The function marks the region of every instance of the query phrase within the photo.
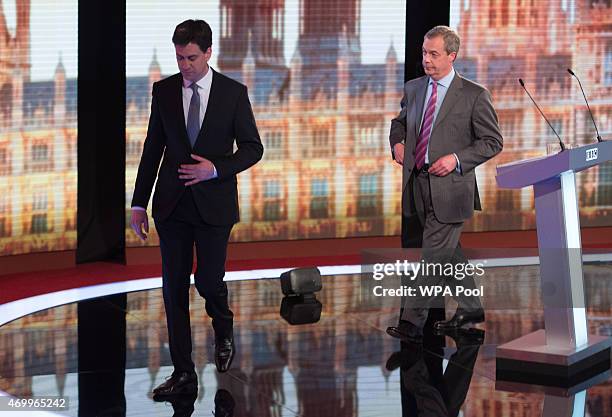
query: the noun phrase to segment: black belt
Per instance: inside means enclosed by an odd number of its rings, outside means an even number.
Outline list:
[[[422,173],[427,173],[429,168],[429,164],[425,163],[420,169],[415,169],[415,175],[418,175]]]

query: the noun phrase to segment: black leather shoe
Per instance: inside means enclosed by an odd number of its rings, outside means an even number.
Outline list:
[[[389,371],[393,371],[401,366],[403,370],[409,368],[412,366],[423,357],[423,343],[403,342],[401,344],[401,350],[391,354],[384,367]]]
[[[393,352],[387,360],[385,367],[388,371],[393,371],[401,366],[401,364],[402,356],[400,351],[396,351],[398,352]]]
[[[235,405],[235,401],[231,393],[224,389],[219,389],[216,393],[214,400],[215,405],[214,416],[217,417],[233,417]]]
[[[195,373],[185,372],[181,372],[179,373],[173,373],[171,377],[154,389],[153,388],[154,400],[157,398],[162,401],[164,397],[175,395],[190,394],[197,393],[198,387],[197,377]]]
[[[233,338],[224,338],[218,340],[215,344],[215,364],[218,372],[223,373],[228,371],[230,367],[234,357],[235,351],[235,347]]]
[[[405,341],[418,343],[423,341],[423,329],[416,326],[410,322],[406,321],[401,321],[398,327],[392,326],[388,327],[386,332],[391,336]]]
[[[445,336],[449,336],[454,340],[457,347],[477,346],[483,344],[485,335],[485,331],[480,329],[474,328],[462,329],[464,328],[449,328],[447,329],[434,330],[434,335]]]
[[[198,395],[197,393],[190,394],[170,396],[163,399],[157,400],[168,402],[172,407],[174,412],[172,417],[191,417],[194,411],[194,405]],[[158,398],[156,395],[153,399]]]
[[[484,310],[480,309],[472,311],[462,310],[464,309],[458,309],[455,314],[450,320],[446,321],[439,321],[434,324],[434,330],[439,330],[456,328],[460,328],[467,324],[474,324],[484,322],[485,319]]]

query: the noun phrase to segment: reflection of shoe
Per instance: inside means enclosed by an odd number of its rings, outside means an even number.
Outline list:
[[[405,342],[401,342],[401,350],[395,352],[390,355],[386,362],[385,367],[388,371],[393,371],[401,366],[402,369],[409,368],[422,358],[423,354],[423,343]]]
[[[454,340],[457,347],[461,347],[481,345],[483,344],[485,335],[485,331],[480,329],[474,328],[465,329],[461,328],[450,328],[444,329],[434,330],[434,334],[440,336],[449,336]]]
[[[423,339],[423,329],[414,325],[411,322],[402,320],[398,327],[392,326],[388,327],[386,331],[391,336],[405,341],[421,343]]]
[[[170,397],[163,398],[156,395],[153,397],[154,401],[164,401],[168,402],[172,405],[174,413],[173,412],[173,417],[189,417],[193,415],[194,409],[194,405],[197,398],[197,393],[191,393],[193,394],[178,395]]]
[[[434,324],[434,329],[438,330],[455,328],[459,328],[467,324],[482,323],[485,319],[484,311],[481,307],[481,309],[470,311],[462,309],[458,309],[455,314],[450,320],[446,321],[439,321]]]
[[[235,347],[233,338],[226,338],[222,339],[218,339],[215,344],[215,362],[218,372],[222,373],[228,371],[230,367],[234,357],[235,351]]]
[[[190,394],[197,393],[198,386],[196,374],[191,372],[181,372],[177,373],[173,373],[169,379],[154,389],[153,390],[153,394],[163,400],[161,397],[184,394]]]
[[[396,351],[398,352],[393,352],[388,359],[386,363],[385,367],[388,371],[392,371],[400,367],[401,363],[402,356],[400,351]]]
[[[214,416],[217,417],[232,417],[234,414],[235,402],[231,393],[224,389],[219,389],[216,393],[214,400],[215,405]]]

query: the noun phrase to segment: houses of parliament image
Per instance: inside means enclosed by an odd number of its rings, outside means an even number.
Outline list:
[[[405,67],[398,59],[404,46],[388,40],[384,62],[364,64],[361,43],[361,5],[360,0],[300,1],[297,45],[290,58],[284,55],[285,1],[259,1],[219,0],[217,69],[247,85],[265,150],[264,161],[238,178],[242,222],[233,229],[232,240],[245,241],[385,235],[399,235],[401,171],[391,160],[387,138],[391,119],[398,113]],[[572,67],[582,78],[603,136],[612,132],[611,68],[612,55],[610,2],[598,0],[550,1],[516,0],[461,0],[457,28],[463,40],[456,68],[461,74],[486,86],[492,93],[506,144],[503,153],[476,171],[485,211],[466,224],[467,231],[530,229],[535,227],[534,204],[530,190],[501,190],[495,184],[495,164],[545,154],[546,144],[555,138],[515,80],[522,76],[564,140],[573,145],[594,141],[594,130],[579,89],[565,70]],[[16,28],[11,34],[0,12],[0,254],[10,254],[75,248],[76,240],[76,79],[67,79],[60,55],[52,78],[47,81],[30,81],[30,14],[31,0],[16,0]],[[152,83],[164,77],[154,50],[147,75],[126,78],[126,205],[130,201],[136,170],[146,132]],[[612,201],[612,169],[608,163],[577,176],[582,222],[586,226],[605,226]],[[137,245],[136,236],[126,232],[127,245]],[[154,236],[148,244],[158,243]]]

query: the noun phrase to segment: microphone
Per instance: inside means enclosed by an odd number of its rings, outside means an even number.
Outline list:
[[[568,68],[567,70],[569,74],[575,78],[578,82],[588,110],[595,128],[597,136],[597,141],[602,143],[602,139],[599,133],[598,128],[591,110],[586,96],[582,86],[580,80],[576,74],[570,69]]]
[[[563,142],[558,134],[552,125],[542,111],[525,86],[524,82],[520,77],[518,80],[520,84],[523,88],[541,115],[555,134],[557,137],[561,148],[561,152],[566,150],[566,148]]]

